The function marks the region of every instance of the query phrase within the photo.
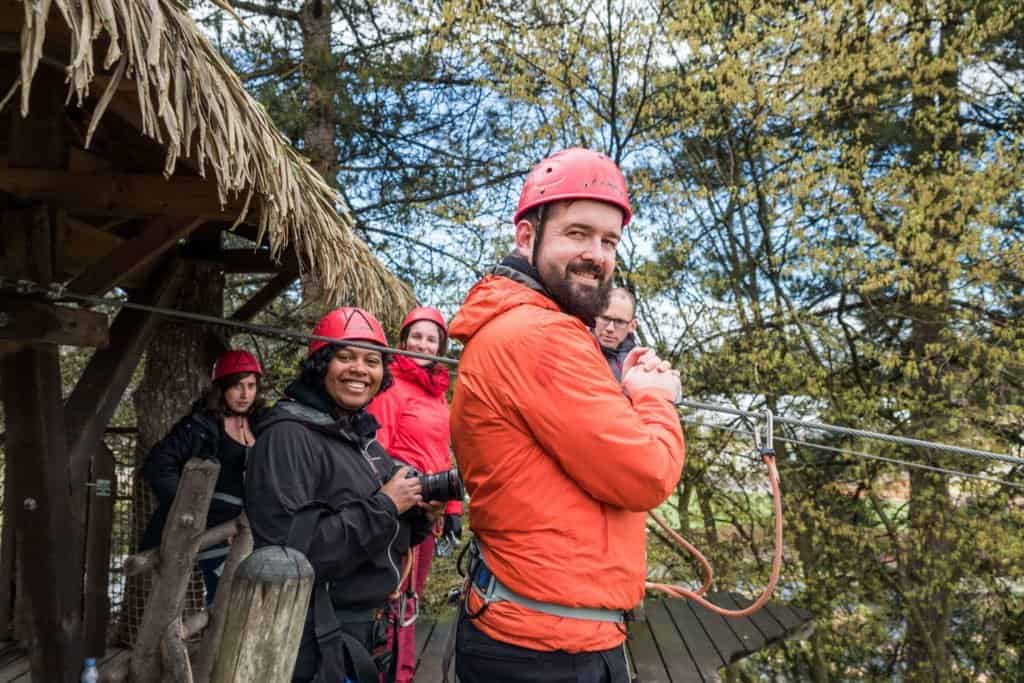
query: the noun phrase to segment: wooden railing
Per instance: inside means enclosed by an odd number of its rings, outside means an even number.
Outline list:
[[[186,463],[163,533],[160,547],[128,557],[122,567],[126,576],[153,573],[153,587],[148,598],[132,654],[124,663],[102,672],[101,680],[107,683],[235,683],[258,680],[268,683],[289,683],[313,586],[313,570],[305,556],[290,548],[271,546],[253,552],[253,540],[246,515],[206,530],[207,514],[220,467],[215,461],[193,459]],[[181,611],[198,552],[224,542],[231,543],[212,606],[183,620]],[[189,640],[201,632],[200,643],[189,645]]]

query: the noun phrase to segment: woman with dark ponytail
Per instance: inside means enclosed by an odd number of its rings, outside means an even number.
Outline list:
[[[149,483],[157,497],[158,505],[145,531],[140,548],[145,550],[159,545],[169,510],[175,496],[185,463],[192,457],[216,459],[221,466],[207,518],[207,528],[212,527],[235,518],[243,511],[244,476],[249,449],[254,445],[254,424],[264,411],[259,395],[262,370],[256,358],[246,350],[230,350],[219,357],[214,365],[210,389],[193,405],[192,412],[180,420],[165,437],[149,451],[142,470],[143,478]],[[228,548],[227,544],[219,544],[198,553],[197,562],[204,576],[207,606],[212,603]]]

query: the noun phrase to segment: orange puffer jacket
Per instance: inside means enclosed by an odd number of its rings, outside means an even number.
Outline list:
[[[674,407],[661,396],[641,391],[627,399],[609,369],[594,338],[579,319],[563,313],[550,298],[532,288],[528,277],[511,278],[493,274],[476,284],[450,326],[451,336],[465,343],[452,404],[453,447],[470,499],[470,521],[490,570],[510,589],[527,598],[564,605],[625,610],[637,606],[643,598],[646,565],[645,513],[665,500],[680,479],[685,453],[683,434]],[[618,624],[550,616],[506,601],[492,604],[474,623],[493,639],[537,650],[594,651],[619,646],[625,638]],[[479,609],[481,599],[471,592],[469,609]]]

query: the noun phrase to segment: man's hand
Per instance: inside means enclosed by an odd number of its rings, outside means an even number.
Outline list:
[[[414,506],[422,502],[420,481],[418,477],[407,478],[406,476],[409,471],[408,467],[402,466],[391,479],[382,486],[381,491],[392,500],[399,514],[402,514]]]
[[[681,398],[682,390],[678,371],[673,370],[668,362],[660,359],[652,350],[640,347],[636,347],[630,352],[623,365],[623,373],[622,388],[624,393],[629,396],[638,391],[643,390],[649,391],[653,390],[668,400],[674,402]]]
[[[440,519],[446,506],[445,502],[432,501],[430,502],[422,502],[418,504],[429,521],[433,523]]]

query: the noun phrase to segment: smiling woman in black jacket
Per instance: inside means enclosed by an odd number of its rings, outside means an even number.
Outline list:
[[[218,357],[213,369],[211,387],[193,406],[191,413],[180,420],[163,439],[149,451],[142,470],[143,477],[152,488],[158,500],[158,506],[148,524],[140,544],[140,551],[160,545],[163,529],[186,462],[193,457],[216,459],[221,466],[207,518],[207,528],[212,527],[235,518],[243,511],[244,475],[248,453],[254,442],[254,423],[264,411],[258,395],[262,370],[256,358],[245,350],[231,350]],[[204,576],[207,606],[211,605],[228,549],[227,544],[218,544],[199,553],[196,560]]]
[[[399,585],[405,553],[425,538],[444,504],[423,505],[418,478],[406,478],[407,469],[395,462],[374,439],[378,424],[363,408],[391,383],[383,353],[345,345],[344,340],[388,345],[382,327],[372,315],[358,308],[340,308],[324,316],[312,334],[340,340],[337,345],[313,340],[300,374],[261,425],[246,477],[247,511],[256,547],[285,544],[305,552],[316,573],[316,584],[293,676],[295,683],[316,680],[376,683],[378,671],[389,671],[390,658],[382,651],[386,636],[384,613],[389,596]],[[329,636],[340,629],[342,638],[335,640]],[[318,641],[315,632],[329,635]]]

